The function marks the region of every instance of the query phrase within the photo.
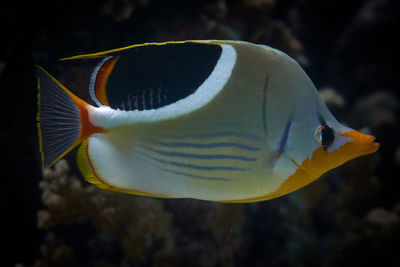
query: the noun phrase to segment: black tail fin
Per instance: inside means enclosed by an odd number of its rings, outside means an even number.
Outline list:
[[[42,168],[45,169],[49,167],[81,142],[80,138],[81,132],[80,112],[77,103],[78,98],[74,95],[46,71],[37,65],[38,85],[38,106],[37,123],[41,154],[42,156]]]

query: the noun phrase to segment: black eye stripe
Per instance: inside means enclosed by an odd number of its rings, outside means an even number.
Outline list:
[[[320,131],[320,143],[323,148],[326,149],[334,142],[335,138],[335,131],[331,128],[328,126],[326,122],[322,116],[319,116],[319,120],[321,125],[319,129]]]
[[[334,141],[335,139],[335,134],[333,130],[333,129],[326,125],[323,125],[321,128],[321,146],[325,148],[329,147]]]

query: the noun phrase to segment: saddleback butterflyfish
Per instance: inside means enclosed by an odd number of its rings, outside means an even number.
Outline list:
[[[61,60],[89,60],[95,62],[89,83],[90,104],[80,99],[42,68],[38,67],[39,106],[38,123],[43,169],[48,168],[76,146],[80,146],[78,153],[78,165],[84,177],[90,182],[101,188],[122,192],[149,196],[175,198],[190,198],[226,202],[249,202],[265,200],[281,196],[307,185],[329,170],[359,156],[375,152],[379,147],[373,136],[365,135],[339,123],[328,110],[312,82],[297,62],[284,53],[270,47],[246,42],[209,40],[205,41],[185,41],[141,44],[102,52],[65,58]]]

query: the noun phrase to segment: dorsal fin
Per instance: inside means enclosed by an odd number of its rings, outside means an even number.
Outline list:
[[[130,46],[97,53],[66,58],[61,60],[88,59],[96,58],[100,61],[91,73],[89,88],[90,97],[97,106],[108,106],[113,109],[129,111],[138,110],[138,111],[154,109],[173,104],[194,93],[212,73],[222,53],[222,41],[176,41],[178,42],[150,43]]]
[[[183,41],[178,41],[156,42],[151,42],[140,44],[136,44],[118,48],[114,49],[112,49],[100,52],[86,54],[67,57],[59,59],[61,61],[73,60],[82,59],[93,59],[100,58],[119,52],[135,48],[149,46],[161,46],[171,44],[197,43],[198,44],[216,44],[225,43],[236,42],[234,41],[212,40],[187,40]]]
[[[209,43],[202,43],[186,42],[184,43],[171,43],[163,45],[152,45],[138,46],[133,49],[121,51],[117,53],[104,55],[92,72],[89,86],[90,98],[100,107],[106,105],[113,109],[132,111],[152,110],[172,104],[193,94],[207,79],[213,71],[222,53],[221,45]]]

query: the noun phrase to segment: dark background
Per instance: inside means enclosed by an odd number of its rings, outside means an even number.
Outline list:
[[[327,1],[311,0],[283,1],[274,0],[198,1],[129,0],[71,1],[54,1],[8,2],[2,5],[0,11],[0,85],[2,96],[1,150],[3,154],[1,176],[2,230],[1,235],[2,266],[11,266],[17,263],[40,266],[144,266],[157,265],[234,266],[341,266],[367,264],[386,266],[400,266],[398,253],[400,204],[399,189],[399,88],[398,77],[399,43],[398,39],[400,11],[398,1],[384,0]],[[312,185],[292,196],[256,204],[234,206],[189,200],[153,200],[172,217],[171,233],[174,237],[174,249],[159,262],[153,258],[164,243],[148,245],[146,253],[133,256],[128,256],[126,242],[120,245],[122,238],[111,229],[105,231],[90,219],[83,221],[59,221],[51,226],[38,228],[37,210],[49,209],[42,200],[42,191],[37,184],[42,180],[35,121],[36,95],[34,65],[38,64],[52,69],[61,76],[63,72],[57,59],[78,54],[95,52],[143,42],[177,40],[186,39],[237,39],[266,44],[282,50],[297,59],[304,66],[317,88],[332,87],[345,99],[345,105],[332,105],[332,110],[338,118],[356,129],[367,127],[382,145],[377,154],[353,161],[319,180],[326,180]],[[216,223],[225,218],[232,221],[238,231],[236,235],[226,238],[206,222],[201,230],[186,226],[196,224],[207,213]],[[110,244],[114,249],[111,256],[97,260],[87,243],[105,232],[109,234],[111,241],[103,241],[99,244]],[[49,239],[49,232],[74,254],[68,260],[58,259],[55,251],[50,257],[40,249],[41,244],[54,245]],[[70,156],[69,164],[74,169],[74,158]],[[134,201],[144,201],[139,197],[130,197]],[[230,252],[222,257],[217,252]],[[77,237],[69,241],[68,235]],[[304,237],[300,232],[311,233]]]

